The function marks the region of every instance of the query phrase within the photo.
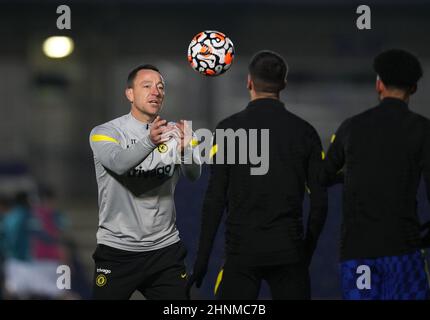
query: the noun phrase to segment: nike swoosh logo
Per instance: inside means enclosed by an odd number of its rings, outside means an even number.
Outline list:
[[[182,279],[186,277],[188,275],[185,273],[180,275]]]

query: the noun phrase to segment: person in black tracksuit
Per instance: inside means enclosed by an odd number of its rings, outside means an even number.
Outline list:
[[[214,139],[214,146],[224,145],[228,145],[225,140],[219,142],[218,133],[220,129],[245,129],[248,134],[251,129],[257,129],[261,133],[263,129],[269,129],[269,147],[265,149],[263,137],[256,142],[258,152],[269,151],[262,157],[268,157],[268,170],[262,174],[252,174],[251,170],[254,166],[250,164],[221,164],[216,154],[202,210],[202,222],[198,252],[193,271],[188,283],[189,289],[194,282],[199,288],[206,273],[213,242],[225,208],[227,209],[225,244],[225,262],[222,272],[222,280],[216,285],[217,299],[257,299],[262,279],[267,281],[274,299],[310,299],[310,284],[308,268],[326,217],[327,209],[327,190],[318,184],[318,174],[321,169],[323,156],[321,142],[316,130],[308,123],[286,109],[284,105],[279,99],[279,93],[284,88],[287,71],[286,63],[278,54],[268,51],[262,51],[255,55],[249,66],[248,87],[252,99],[244,110],[229,117],[218,124]],[[310,194],[311,205],[306,230],[304,230],[302,206],[306,189]],[[229,153],[234,152],[236,161],[239,157],[239,148],[237,143],[234,149],[223,148],[226,160]]]
[[[374,63],[374,67],[377,74],[376,88],[380,101],[379,105],[358,115],[352,117],[343,122],[332,139],[321,176],[321,182],[328,185],[333,183],[340,171],[344,175],[343,214],[340,255],[343,296],[346,299],[424,299],[429,297],[429,287],[425,269],[425,261],[419,249],[426,245],[420,239],[420,224],[417,214],[416,194],[422,175],[427,186],[427,196],[430,201],[430,120],[411,111],[408,105],[410,95],[416,91],[418,81],[422,74],[421,65],[415,56],[403,50],[389,50],[377,56]],[[363,265],[368,268],[367,281],[363,269]]]

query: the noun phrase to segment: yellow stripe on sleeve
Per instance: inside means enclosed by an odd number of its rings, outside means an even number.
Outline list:
[[[222,280],[223,276],[223,270],[222,268],[218,274],[215,285],[214,291],[214,295],[216,295]]]
[[[326,159],[325,158],[325,154],[323,150],[321,153],[322,160]]]
[[[115,139],[111,137],[104,135],[92,135],[91,137],[91,141],[96,142],[105,141],[109,142],[113,142],[119,144],[118,140]]]
[[[336,136],[334,133],[331,138],[331,143],[333,143],[335,141],[336,137]]]
[[[218,145],[216,144],[214,145],[213,145],[210,151],[210,158],[214,158],[212,157],[217,153],[218,149]]]
[[[199,143],[199,141],[198,140],[193,138],[190,142],[190,144],[192,147],[196,147]]]

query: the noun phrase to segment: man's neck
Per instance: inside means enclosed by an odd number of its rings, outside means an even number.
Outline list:
[[[279,100],[279,95],[274,93],[268,93],[260,92],[250,91],[250,97],[251,101],[253,101],[259,99],[263,99],[267,98]]]
[[[380,99],[381,101],[386,98],[393,98],[401,100],[408,104],[409,100],[409,95],[401,91],[390,91],[386,92],[381,92],[380,95]]]
[[[155,117],[156,116],[151,116],[147,114],[141,112],[135,108],[132,107],[131,109],[131,113],[134,118],[139,121],[143,123],[151,123]]]

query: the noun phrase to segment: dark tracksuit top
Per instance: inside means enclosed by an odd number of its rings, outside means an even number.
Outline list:
[[[225,208],[227,212],[225,238],[226,259],[243,264],[256,266],[263,265],[286,264],[307,261],[315,248],[327,214],[327,191],[318,184],[318,174],[321,169],[323,153],[320,138],[312,126],[287,110],[281,101],[273,99],[259,99],[251,102],[244,110],[229,117],[218,124],[217,129],[270,129],[269,138],[269,168],[265,175],[250,175],[251,164],[219,164],[215,157],[203,206],[201,231],[198,254],[198,259],[208,259],[212,245]],[[304,232],[302,206],[306,187],[310,191],[311,207],[306,232]],[[261,149],[261,138],[256,145],[259,153]],[[214,145],[218,143],[215,133]],[[236,160],[238,158],[236,146]]]
[[[410,111],[406,102],[393,98],[385,98],[378,106],[344,121],[334,135],[325,160],[324,169],[320,178],[323,184],[331,184],[339,171],[343,169],[344,180],[343,209],[340,256],[343,261],[352,259],[371,258],[406,254],[416,251],[420,244],[419,223],[416,207],[416,195],[421,176],[423,176],[427,186],[427,195],[430,200],[430,121],[422,116]]]

